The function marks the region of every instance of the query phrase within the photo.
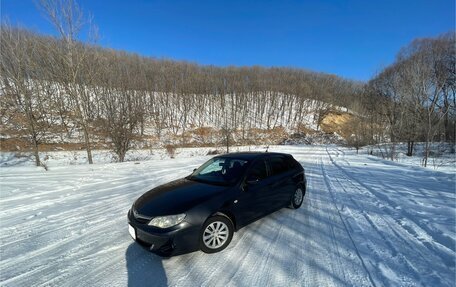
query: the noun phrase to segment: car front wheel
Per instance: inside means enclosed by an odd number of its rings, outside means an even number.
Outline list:
[[[233,235],[234,229],[233,225],[230,219],[226,217],[217,215],[209,218],[204,224],[201,232],[200,239],[201,250],[206,253],[213,253],[218,252],[226,248],[229,244],[231,240]]]
[[[290,207],[294,209],[298,209],[302,204],[304,198],[305,192],[305,191],[302,186],[298,186],[295,191],[291,199]]]

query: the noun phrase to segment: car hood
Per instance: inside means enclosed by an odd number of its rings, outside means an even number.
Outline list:
[[[133,206],[139,214],[152,217],[156,216],[171,215],[183,213],[200,203],[222,192],[227,189],[227,187],[207,184],[182,178],[154,188],[147,192],[137,199]]]

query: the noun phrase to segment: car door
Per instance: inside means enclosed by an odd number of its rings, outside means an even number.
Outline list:
[[[270,204],[274,209],[278,209],[286,205],[290,202],[291,196],[295,188],[295,181],[294,183],[292,172],[289,165],[286,161],[285,157],[281,156],[271,156],[267,162],[269,167],[270,173],[269,182],[270,180],[270,190],[271,196],[268,198],[271,200]]]
[[[243,226],[266,214],[270,209],[270,182],[268,176],[267,166],[265,160],[259,159],[254,162],[247,172],[244,180],[241,186],[241,190],[238,197],[235,205],[236,219],[239,226]]]

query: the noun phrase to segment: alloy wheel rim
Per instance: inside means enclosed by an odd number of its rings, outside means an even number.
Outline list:
[[[295,205],[299,205],[302,202],[303,198],[303,193],[301,188],[299,188],[295,191],[294,198],[294,203]]]
[[[205,246],[211,249],[215,249],[219,248],[225,244],[228,239],[228,226],[224,223],[220,221],[215,221],[207,226],[203,233],[203,242]]]

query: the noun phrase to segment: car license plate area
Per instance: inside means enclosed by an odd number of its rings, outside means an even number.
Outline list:
[[[136,240],[136,232],[134,227],[129,224],[128,227],[128,229],[129,233],[134,240]]]

